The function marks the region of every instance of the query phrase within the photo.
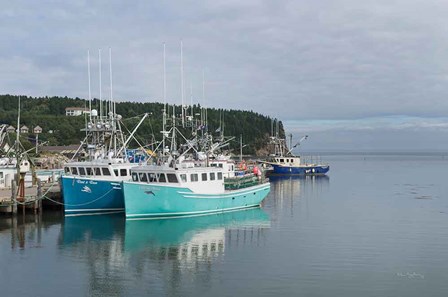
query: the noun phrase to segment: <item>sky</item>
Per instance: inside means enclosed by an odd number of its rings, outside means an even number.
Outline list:
[[[109,68],[109,47],[112,52],[113,84],[113,98],[123,101],[163,102],[163,44],[166,44],[167,102],[181,104],[180,42],[183,41],[184,79],[184,101],[216,108],[251,110],[282,120],[287,131],[297,139],[307,134],[309,138],[300,146],[305,150],[448,150],[448,1],[422,0],[345,0],[283,1],[279,0],[149,1],[48,1],[0,1],[0,93],[46,96],[88,97],[87,51],[90,50],[92,96],[99,97],[99,74],[98,49],[102,49],[102,98],[110,97]]]

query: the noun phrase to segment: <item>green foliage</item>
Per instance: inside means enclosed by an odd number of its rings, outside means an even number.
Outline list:
[[[80,143],[85,133],[79,130],[85,127],[85,116],[65,116],[65,107],[87,107],[89,102],[81,98],[53,97],[34,97],[21,96],[21,125],[27,125],[31,132],[36,125],[43,127],[43,132],[39,137],[39,142],[48,141],[48,145],[66,145]],[[244,154],[253,154],[266,146],[271,130],[272,118],[250,111],[215,109],[211,107],[208,111],[208,131],[214,133],[220,126],[220,121],[224,126],[224,132],[226,136],[235,136],[236,140],[230,144],[232,148],[239,151],[239,138],[242,134],[244,146]],[[116,104],[116,111],[123,116],[125,126],[124,130],[132,130],[139,120],[139,116],[150,112],[150,118],[144,122],[137,133],[137,137],[144,145],[161,139],[160,131],[162,131],[162,116],[163,104],[155,102],[151,103],[133,102],[121,102]],[[0,95],[0,122],[16,126],[17,122],[18,96],[8,95]],[[99,109],[99,101],[95,98],[92,102],[92,108]],[[284,137],[283,125],[280,121],[280,136]],[[193,106],[194,113],[200,112],[200,106]],[[34,142],[34,134],[29,134],[30,142]],[[174,106],[180,114],[181,106]],[[172,111],[173,106],[168,106],[168,111]],[[53,133],[49,133],[52,129]]]

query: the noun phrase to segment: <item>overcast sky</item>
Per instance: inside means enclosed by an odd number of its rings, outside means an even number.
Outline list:
[[[167,96],[170,103],[181,103],[180,70],[180,39],[184,45],[185,100],[189,102],[191,85],[194,102],[217,108],[248,109],[283,120],[288,131],[299,137],[306,134],[310,136],[303,148],[311,149],[419,149],[448,149],[448,17],[448,2],[428,0],[390,0],[378,1],[340,0],[287,1],[271,0],[260,1],[246,0],[180,1],[44,1],[1,1],[0,16],[0,93],[21,94],[36,96],[54,95],[87,98],[87,50],[91,51],[92,95],[98,98],[98,48],[103,49],[103,97],[109,95],[108,62],[108,48],[112,47],[114,97],[120,100],[145,101],[163,101],[163,42],[167,49]],[[202,71],[205,75],[205,99],[202,98]]]

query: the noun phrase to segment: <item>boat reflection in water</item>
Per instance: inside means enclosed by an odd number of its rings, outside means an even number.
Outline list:
[[[264,228],[270,228],[270,221],[268,216],[261,208],[253,208],[245,210],[185,218],[158,220],[130,220],[126,221],[126,230],[125,251],[134,253],[154,250],[155,254],[162,258],[166,257],[170,259],[176,258],[184,262],[200,260],[208,260],[223,253],[225,248],[226,244],[230,244],[243,238],[252,238],[256,240]]]
[[[160,293],[175,290],[185,277],[189,279],[194,275],[207,275],[217,258],[224,257],[224,250],[246,246],[258,246],[266,237],[265,232],[270,226],[270,219],[266,212],[259,208],[252,208],[244,210],[199,216],[165,219],[139,220],[127,220],[121,215],[109,215],[65,217],[60,240],[61,250],[64,255],[75,258],[85,264],[89,273],[88,286],[91,293],[99,292],[104,293],[109,291],[125,293],[127,289],[127,285],[123,283],[123,271],[128,271],[129,278],[125,277],[129,285],[139,281],[142,289],[151,287]],[[206,281],[203,277],[199,277],[197,281]]]
[[[309,197],[314,197],[319,196],[322,192],[327,190],[329,186],[330,177],[326,175],[321,176],[291,176],[287,177],[279,176],[272,176],[268,179],[271,181],[271,191],[277,199],[281,199],[285,197],[289,197],[293,198],[306,196]]]
[[[330,181],[330,177],[326,175],[320,176],[272,176],[269,178],[271,182],[271,195],[274,199],[266,199],[265,208],[270,209],[277,209],[277,211],[271,211],[274,220],[288,213],[292,214],[294,211],[294,204],[298,203],[302,200],[306,203],[307,201],[312,200],[320,199],[325,193],[329,192]]]

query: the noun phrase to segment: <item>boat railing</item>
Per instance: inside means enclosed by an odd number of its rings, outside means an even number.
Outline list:
[[[327,165],[328,163],[322,161],[321,157],[318,155],[302,155],[301,158],[301,163],[302,165],[311,166]]]
[[[226,190],[233,190],[245,188],[261,184],[268,182],[268,180],[265,176],[264,172],[260,172],[260,174],[256,174],[249,170],[239,170],[235,172],[235,177],[229,177],[224,179],[224,185]]]

